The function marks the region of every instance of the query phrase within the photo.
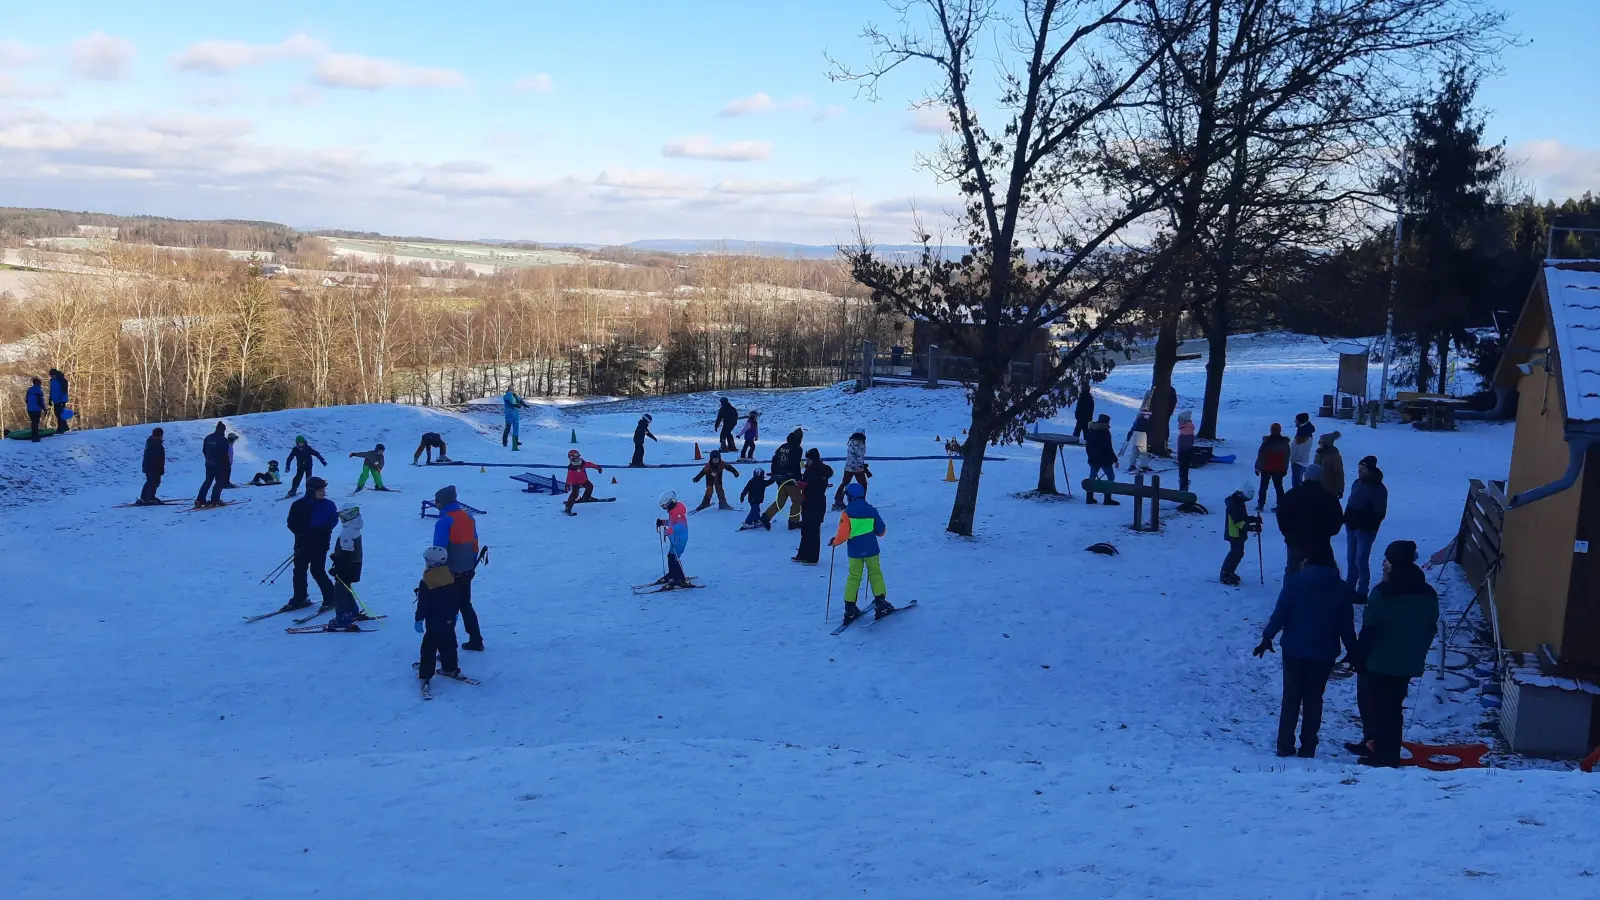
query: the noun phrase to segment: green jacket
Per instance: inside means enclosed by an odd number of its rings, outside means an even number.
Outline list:
[[[1425,672],[1426,658],[1438,630],[1439,604],[1437,593],[1427,582],[1420,569],[1414,565],[1392,570],[1389,578],[1372,589],[1365,609],[1359,642],[1362,670],[1370,673],[1410,678],[1420,676]]]

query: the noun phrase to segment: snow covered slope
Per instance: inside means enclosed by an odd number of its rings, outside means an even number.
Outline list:
[[[1247,464],[1198,469],[1195,488],[1216,513],[1175,519],[1164,535],[1130,534],[1128,510],[1018,499],[1037,477],[1035,446],[999,448],[986,473],[975,538],[944,533],[951,494],[942,460],[875,463],[871,497],[889,523],[883,556],[891,601],[920,600],[917,611],[831,638],[823,615],[830,571],[790,563],[797,540],[783,531],[735,533],[742,514],[710,510],[693,516],[686,565],[709,589],[637,598],[626,588],[660,573],[654,499],[667,488],[696,501],[691,469],[605,470],[599,493],[620,498],[565,518],[556,499],[522,493],[505,468],[406,466],[421,431],[441,430],[457,460],[561,463],[573,428],[590,460],[625,463],[638,413],[655,414],[651,462],[691,462],[694,442],[710,447],[714,397],[531,408],[517,455],[500,448],[498,417],[382,406],[296,411],[232,419],[241,479],[304,432],[331,462],[332,497],[344,503],[360,466],[344,454],[385,442],[394,494],[358,496],[367,522],[362,599],[391,618],[378,634],[286,636],[283,617],[245,626],[241,617],[278,607],[289,588],[257,583],[289,550],[284,503],[268,488],[229,492],[251,503],[212,512],[110,508],[135,496],[142,427],[0,444],[4,531],[15,561],[5,598],[7,676],[0,680],[0,833],[2,894],[22,898],[760,897],[1499,898],[1536,885],[1544,897],[1593,898],[1600,886],[1593,830],[1600,779],[1562,771],[1497,769],[1447,774],[1359,769],[1336,749],[1355,735],[1353,681],[1330,686],[1321,760],[1279,760],[1272,755],[1279,663],[1249,657],[1276,593],[1282,546],[1268,536],[1263,589],[1251,550],[1242,590],[1219,587],[1221,498],[1249,476]],[[492,557],[473,589],[489,649],[462,657],[477,687],[440,680],[429,704],[417,699],[410,597],[431,532],[417,505],[447,482],[487,514],[478,525]],[[1376,452],[1393,493],[1380,543],[1404,536],[1433,551],[1454,534],[1466,478],[1505,473],[1510,428],[1467,422],[1459,434],[1344,428],[1347,465]],[[739,408],[762,407],[764,460],[793,423],[831,455],[861,426],[874,456],[931,454],[966,421],[960,392],[884,387],[856,397],[838,389],[731,395]],[[1230,373],[1223,428],[1246,464],[1265,425],[1313,407],[1334,379],[1335,359],[1313,343],[1267,341],[1238,351]],[[1472,737],[1478,705],[1423,689],[1410,737]],[[167,497],[191,496],[199,481],[200,422],[169,425]],[[1100,396],[1121,434],[1149,375],[1137,365],[1115,372]],[[1197,403],[1203,374],[1198,361],[1178,367],[1184,403]],[[1115,559],[1082,552],[1103,539],[1122,548]],[[1081,455],[1068,451],[1073,482],[1084,476]]]

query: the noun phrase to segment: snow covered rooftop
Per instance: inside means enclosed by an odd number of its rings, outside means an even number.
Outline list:
[[[1559,351],[1567,419],[1574,421],[1600,421],[1600,262],[1583,263],[1581,269],[1569,261],[1547,264],[1544,270],[1555,344]]]

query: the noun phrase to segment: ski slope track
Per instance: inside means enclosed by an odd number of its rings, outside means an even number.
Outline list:
[[[1230,364],[1222,430],[1242,464],[1196,469],[1193,485],[1212,515],[1170,517],[1163,535],[1130,533],[1131,509],[1023,499],[1036,480],[1038,445],[1002,448],[985,470],[974,538],[944,532],[953,491],[942,460],[875,463],[870,495],[888,521],[882,560],[891,602],[920,601],[917,614],[829,637],[842,603],[824,617],[829,568],[794,565],[796,533],[736,530],[744,511],[695,514],[684,567],[708,589],[637,597],[628,588],[660,574],[656,497],[667,488],[696,504],[692,469],[608,469],[596,479],[616,501],[562,516],[559,499],[525,494],[505,469],[409,467],[421,431],[441,431],[457,460],[560,463],[574,428],[588,459],[627,459],[636,416],[655,414],[649,462],[682,462],[713,446],[714,395],[543,406],[524,411],[522,452],[501,449],[499,414],[377,405],[234,417],[238,483],[305,434],[329,460],[330,498],[361,505],[366,522],[362,599],[389,620],[373,635],[286,636],[283,617],[240,623],[287,600],[290,582],[258,583],[291,549],[278,490],[228,491],[253,503],[187,515],[170,508],[112,509],[136,497],[143,426],[0,444],[1,519],[14,564],[4,602],[6,674],[0,681],[0,895],[9,898],[1263,898],[1600,898],[1600,777],[1498,755],[1496,768],[1445,773],[1360,768],[1338,746],[1357,737],[1353,678],[1330,684],[1320,759],[1274,757],[1280,659],[1250,657],[1279,586],[1284,552],[1269,521],[1263,588],[1252,545],[1237,590],[1219,586],[1223,497],[1246,480],[1260,434],[1315,404],[1333,384],[1336,359],[1316,342],[1279,338],[1241,344]],[[1455,435],[1342,425],[1345,466],[1376,453],[1392,497],[1379,543],[1410,537],[1430,554],[1454,535],[1468,478],[1505,475],[1511,426],[1470,421]],[[488,650],[461,656],[477,687],[435,679],[433,703],[418,698],[411,599],[434,522],[418,519],[418,502],[449,482],[474,507],[492,560],[473,586]],[[890,388],[731,393],[739,409],[762,408],[761,465],[795,423],[828,456],[864,427],[872,455],[931,455],[967,422],[962,391]],[[1422,680],[1407,703],[1410,740],[1483,740],[1481,705]],[[205,421],[167,424],[167,499],[194,496]],[[1138,365],[1117,369],[1099,397],[1120,441],[1150,374]],[[388,445],[387,482],[401,493],[350,496],[360,465],[346,453]],[[1178,365],[1182,405],[1199,408],[1203,362]],[[1461,609],[1469,593],[1447,573],[1445,607]],[[1081,451],[1067,449],[1071,483],[1085,476]],[[1083,551],[1100,540],[1119,546],[1115,558]]]

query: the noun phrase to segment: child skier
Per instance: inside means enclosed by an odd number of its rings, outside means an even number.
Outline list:
[[[1219,580],[1225,585],[1238,586],[1242,583],[1235,571],[1245,555],[1245,549],[1250,534],[1260,530],[1261,519],[1249,514],[1247,505],[1252,495],[1249,487],[1242,487],[1226,497],[1225,537],[1230,547],[1223,563]]]
[[[313,468],[311,460],[314,458],[325,466],[329,463],[309,444],[303,435],[296,435],[295,445],[286,458],[283,465],[286,470],[293,461],[295,468],[290,490],[285,496],[292,497],[297,495],[302,480],[312,477]]]
[[[598,473],[603,473],[603,467],[585,460],[576,448],[568,451],[567,480],[569,491],[564,510],[567,515],[576,515],[573,509],[575,503],[593,501],[594,484],[587,475],[587,469],[593,469]]]
[[[363,459],[363,465],[356,488],[356,492],[363,490],[369,477],[374,481],[374,489],[381,491],[387,490],[382,481],[381,472],[384,465],[384,454],[385,448],[382,443],[378,443],[372,451],[350,453],[349,457]]]
[[[362,536],[363,522],[359,506],[349,506],[339,512],[341,530],[332,552],[329,573],[333,580],[333,603],[336,617],[324,627],[329,631],[359,631],[357,620],[363,617],[351,586],[360,580],[363,557]]]
[[[706,483],[704,496],[695,513],[710,507],[713,491],[716,494],[720,510],[735,509],[726,499],[723,483],[724,472],[730,473],[736,478],[740,477],[738,471],[730,464],[723,462],[720,450],[713,450],[699,473],[694,476],[693,481],[697,483],[704,479]]]
[[[770,531],[770,522],[764,522],[761,515],[761,504],[763,503],[766,489],[774,483],[774,479],[767,478],[763,469],[757,467],[742,490],[739,498],[741,502],[748,500],[751,508],[739,530],[748,530],[763,526]]]
[[[686,549],[688,538],[687,507],[676,499],[675,492],[667,491],[660,496],[660,505],[667,513],[667,519],[656,519],[656,530],[668,541],[667,572],[658,582],[667,585],[667,589],[692,587],[681,566],[681,558]]]
[[[846,598],[843,624],[848,624],[863,615],[857,604],[856,598],[865,568],[874,598],[873,604],[876,618],[881,618],[895,612],[897,608],[888,603],[880,563],[878,538],[886,534],[886,525],[877,510],[864,500],[865,490],[860,484],[851,484],[845,489],[849,502],[841,514],[839,528],[829,543],[831,548],[846,543],[849,560],[849,573],[844,589]]]
[[[418,458],[423,458],[426,453],[426,463],[430,465],[434,463],[433,450],[438,449],[438,462],[447,463],[451,461],[448,457],[446,444],[441,435],[435,432],[426,432],[422,436],[418,447],[413,456],[413,465],[418,465]]]
[[[843,510],[845,506],[844,499],[846,487],[854,481],[859,482],[865,492],[871,473],[866,461],[866,437],[863,431],[858,430],[852,434],[847,443],[845,464],[843,478],[835,493],[833,504],[833,511]]]
[[[436,659],[442,673],[450,677],[461,677],[455,634],[455,622],[460,607],[457,581],[448,564],[448,550],[435,546],[424,551],[425,571],[416,591],[415,630],[422,635],[418,672],[423,698],[431,698],[431,679],[435,671]]]
[[[273,486],[280,485],[281,481],[279,465],[276,459],[268,460],[267,472],[257,472],[249,483],[253,486]]]
[[[743,440],[743,444],[739,458],[742,461],[755,459],[756,447],[759,436],[759,427],[758,422],[760,414],[759,410],[752,410],[747,416],[744,426],[740,431],[740,436]]]

